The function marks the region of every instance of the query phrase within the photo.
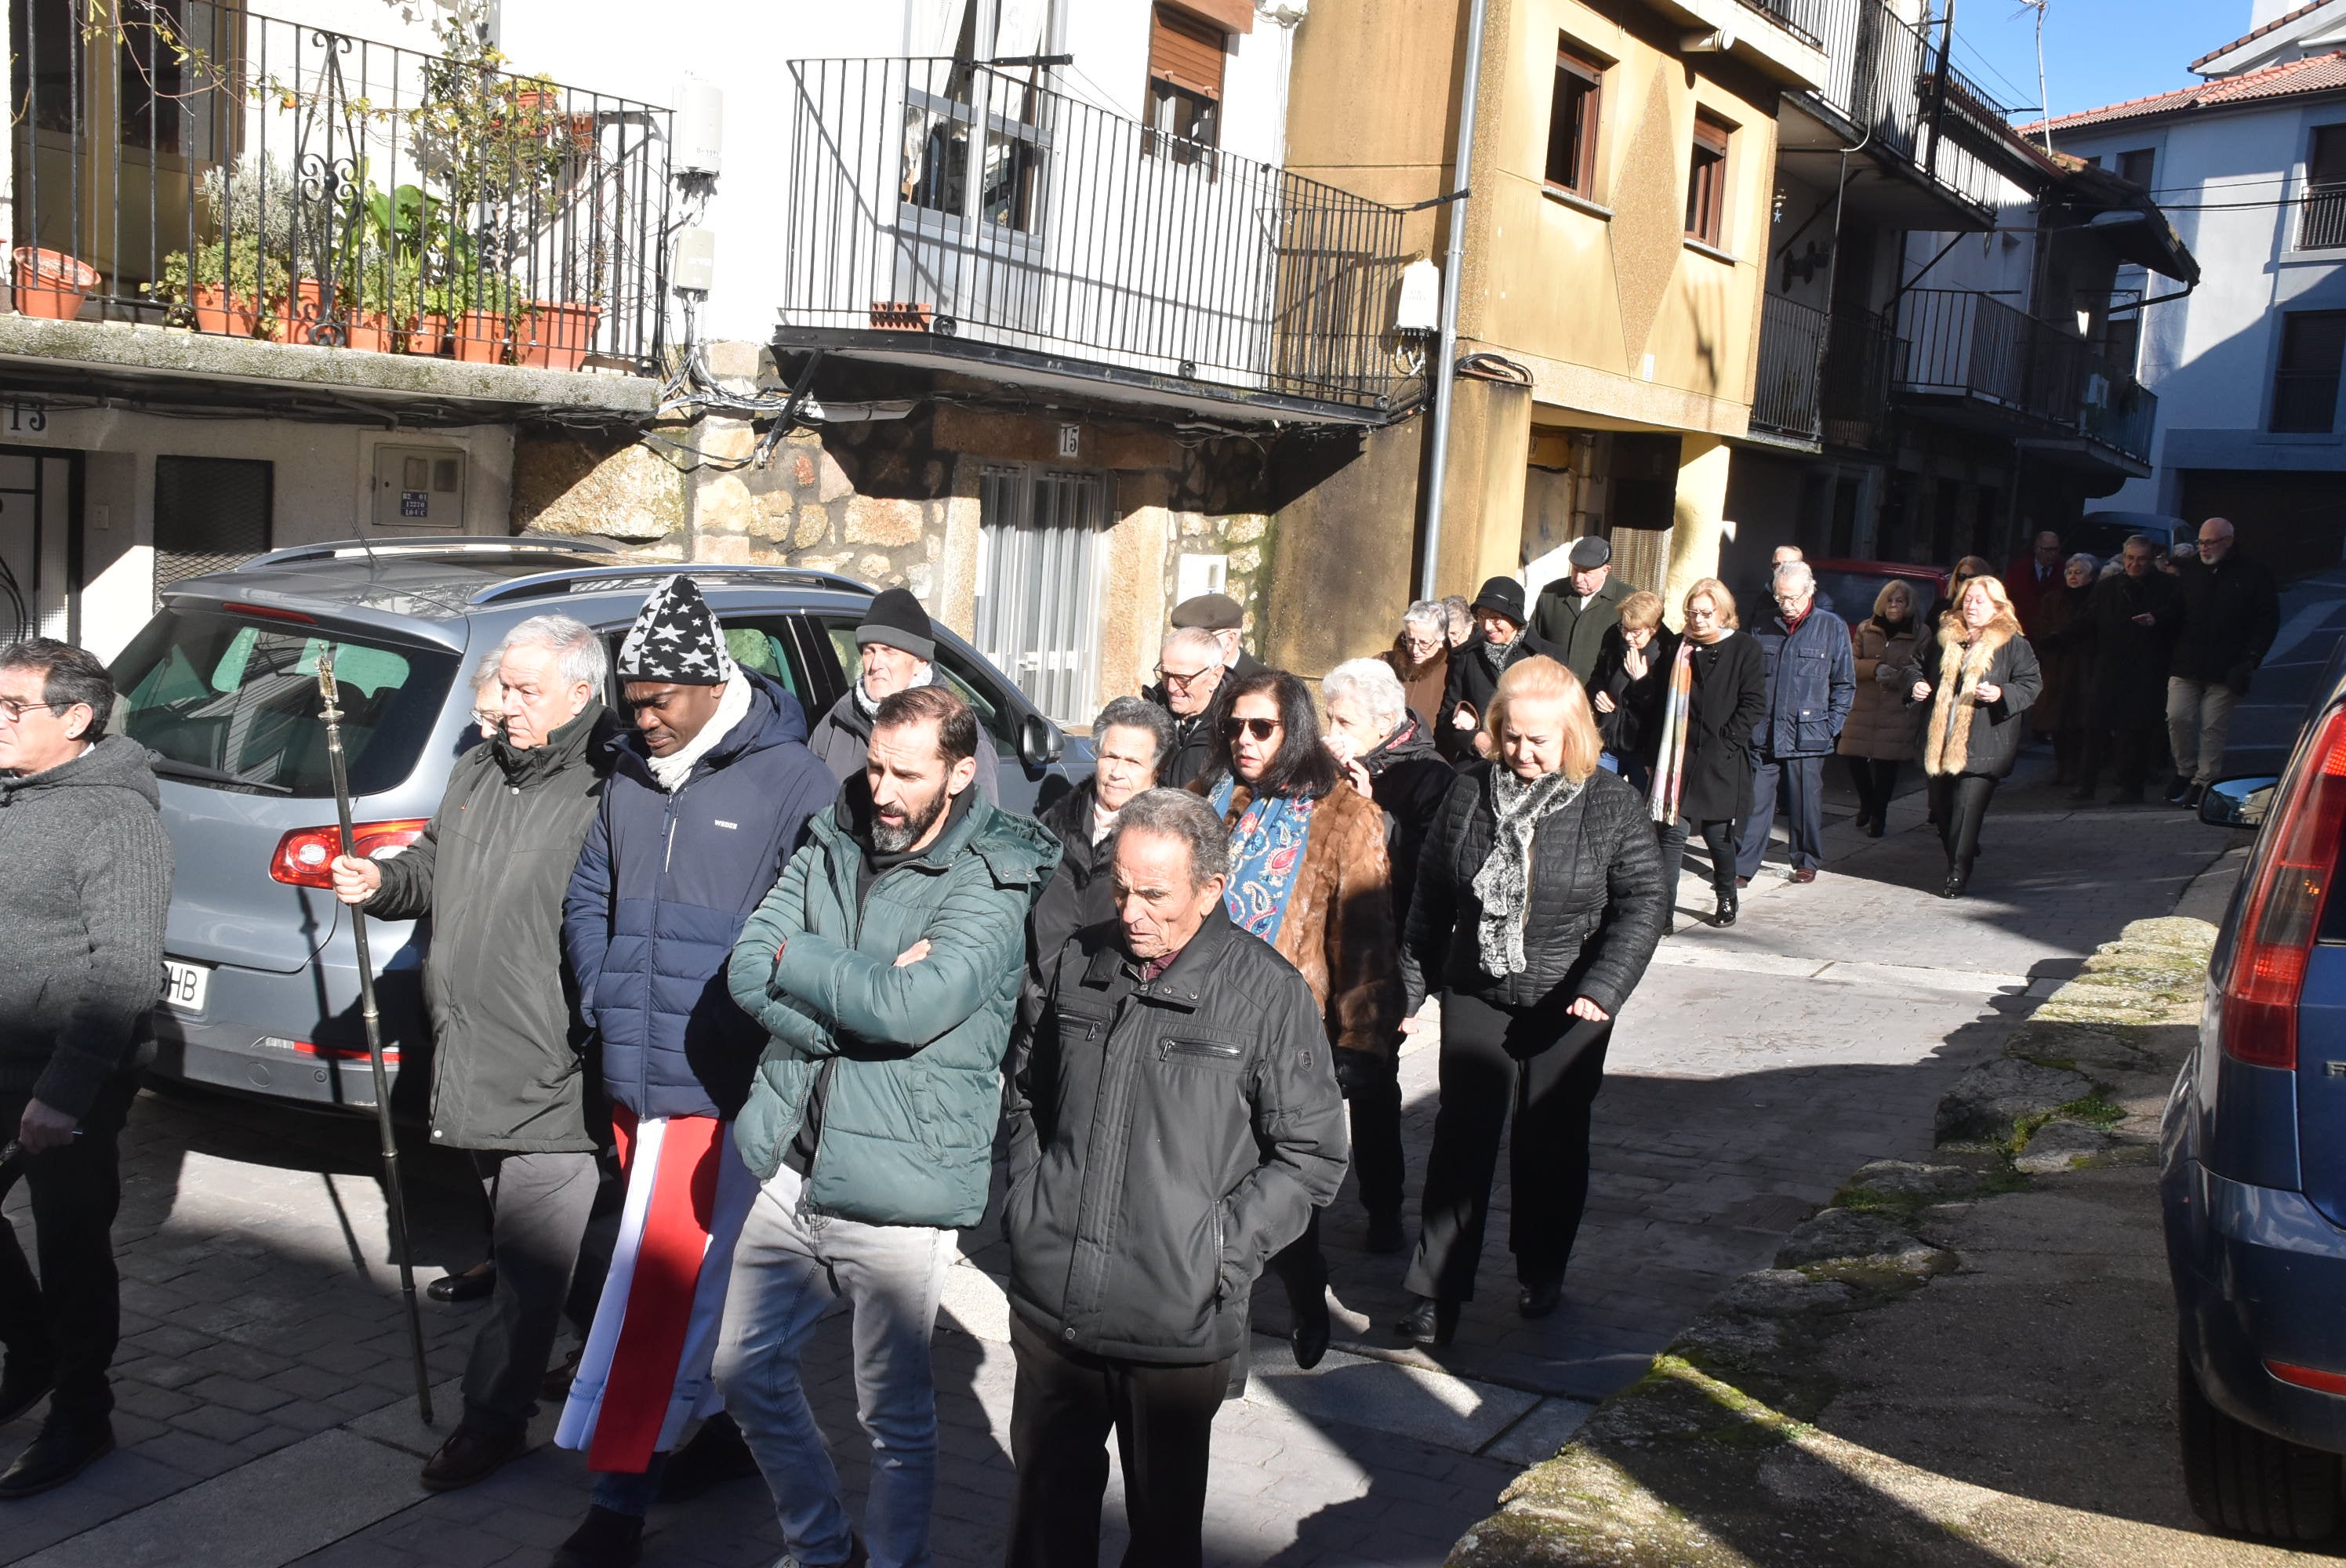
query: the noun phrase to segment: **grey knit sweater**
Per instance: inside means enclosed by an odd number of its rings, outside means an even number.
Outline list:
[[[129,738],[110,735],[75,760],[26,778],[0,775],[0,1095],[30,1095],[58,1111],[79,1117],[90,1109],[106,1080],[129,1064],[145,1017],[161,996],[163,948],[173,869],[172,848],[158,816],[159,794],[145,747]]]

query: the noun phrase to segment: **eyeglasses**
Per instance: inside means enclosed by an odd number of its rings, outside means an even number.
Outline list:
[[[1221,728],[1224,737],[1235,741],[1243,732],[1258,741],[1267,741],[1282,729],[1281,720],[1258,718],[1240,718],[1233,716],[1225,719]]]
[[[0,698],[0,715],[11,722],[20,722],[26,713],[38,710],[56,711],[62,705],[46,702],[25,702],[15,699]]]
[[[1429,652],[1443,647],[1446,639],[1441,636],[1421,637],[1404,634],[1402,640],[1404,647],[1413,652]]]
[[[1160,665],[1155,672],[1158,679],[1170,689],[1188,690],[1193,684],[1219,669],[1219,666],[1210,667],[1186,673],[1169,671]]]

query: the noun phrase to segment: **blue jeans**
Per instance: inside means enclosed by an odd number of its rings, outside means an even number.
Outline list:
[[[740,1426],[771,1490],[790,1556],[806,1568],[843,1563],[853,1543],[837,1478],[802,1386],[799,1358],[820,1321],[842,1299],[849,1306],[859,1420],[873,1449],[863,1535],[872,1568],[933,1568],[929,1532],[936,1471],[937,1431],[929,1342],[956,1233],[925,1227],[873,1225],[803,1210],[802,1178],[785,1166],[763,1185],[739,1238],[713,1370],[729,1413]]]

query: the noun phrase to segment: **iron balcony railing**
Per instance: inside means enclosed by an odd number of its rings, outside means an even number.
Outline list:
[[[2325,181],[2308,185],[2303,194],[2297,244],[2299,249],[2324,249],[2346,247],[2346,184]]]
[[[901,332],[936,353],[1011,349],[1096,368],[1218,384],[1234,398],[1272,394],[1366,410],[1388,407],[1402,377],[1388,327],[1402,260],[1401,212],[1318,182],[1155,129],[1036,86],[1019,74],[944,58],[793,60],[786,65],[791,178],[777,263],[783,328]]]
[[[1821,438],[1821,383],[1831,323],[1827,312],[1773,293],[1764,295],[1755,388],[1749,424],[1756,433],[1814,445]]]
[[[1881,452],[1892,445],[1891,390],[1905,353],[1905,345],[1883,318],[1870,312],[1837,314],[1833,320],[1822,377],[1821,423],[1825,445]]]
[[[2001,119],[2004,112],[1952,68],[1945,113],[1936,102],[1938,42],[1931,32],[1902,18],[1882,0],[1798,0],[1811,7],[1827,63],[1827,77],[1809,96],[1859,132],[1872,157],[1904,164],[1984,212],[1993,208],[1997,176],[1974,150],[1944,133],[1978,117],[1967,111],[1971,98]],[[1934,126],[1938,127],[1936,154],[1932,153]]]
[[[653,371],[661,351],[669,112],[648,104],[510,73],[485,47],[435,56],[251,13],[229,0],[126,0],[87,10],[44,0],[13,0],[14,304],[26,314],[168,322],[230,335],[540,366]]]
[[[2076,434],[2137,460],[2147,459],[2157,402],[2152,394],[2085,341],[1993,297],[1971,291],[1917,290],[1903,296],[1899,324],[1908,345],[1897,388],[1907,396],[1963,400],[2007,412],[2015,423],[2035,428]]]

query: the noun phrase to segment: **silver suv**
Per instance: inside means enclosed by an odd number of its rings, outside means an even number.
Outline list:
[[[321,651],[333,648],[361,853],[390,853],[413,840],[437,808],[453,759],[478,739],[468,670],[520,620],[557,609],[603,631],[615,647],[648,592],[671,570],[688,570],[720,618],[734,657],[796,694],[812,724],[845,690],[857,667],[853,631],[873,590],[839,575],[786,568],[627,564],[595,545],[525,537],[389,544],[339,543],[274,551],[232,570],[168,585],[159,612],[115,663],[117,728],[152,748],[178,867],[168,934],[168,994],[154,1017],[155,1072],[171,1077],[330,1106],[372,1110],[350,918],[328,889],[335,820],[315,676]],[[941,630],[935,665],[945,683],[971,703],[998,748],[1002,804],[1029,813],[1067,789],[1088,752],[1063,760],[1062,733],[968,644]],[[371,929],[387,1058],[413,1063],[430,1051],[419,978],[429,923],[375,921]],[[393,1104],[421,1116],[426,1073]]]

